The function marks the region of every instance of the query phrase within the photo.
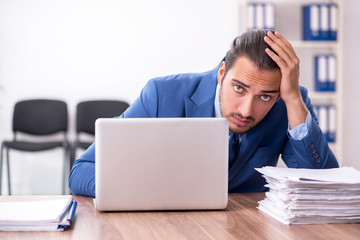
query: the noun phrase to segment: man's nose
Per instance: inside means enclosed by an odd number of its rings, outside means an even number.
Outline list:
[[[244,118],[251,117],[253,114],[254,103],[254,99],[252,97],[248,96],[243,99],[242,104],[239,105],[238,110]]]

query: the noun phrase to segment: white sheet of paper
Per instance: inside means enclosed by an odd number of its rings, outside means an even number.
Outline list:
[[[0,224],[13,224],[20,223],[18,224],[33,222],[37,223],[44,222],[57,222],[61,220],[60,218],[68,207],[72,200],[71,195],[67,198],[52,200],[37,201],[19,202],[0,202]]]
[[[256,170],[265,175],[278,179],[299,181],[304,180],[321,181],[341,183],[345,183],[360,184],[360,171],[357,170],[351,167],[347,167],[328,169],[297,169],[289,168],[267,167],[261,168],[256,168]]]

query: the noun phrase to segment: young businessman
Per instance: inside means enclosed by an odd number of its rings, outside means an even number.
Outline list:
[[[137,99],[120,117],[124,118],[147,117],[222,117],[228,118],[230,131],[229,138],[229,192],[251,192],[264,191],[264,179],[253,169],[264,166],[276,166],[280,154],[288,167],[297,168],[327,168],[338,167],[337,160],[328,145],[318,125],[315,114],[306,89],[299,86],[299,61],[290,43],[278,33],[260,30],[247,32],[235,38],[223,61],[214,69],[208,72],[196,74],[182,74],[156,78],[149,81]],[[73,194],[95,196],[95,145],[93,144],[75,162],[69,177],[69,186]]]

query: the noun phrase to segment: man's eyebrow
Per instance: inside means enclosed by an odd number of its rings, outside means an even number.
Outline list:
[[[233,78],[232,80],[237,83],[247,88],[251,88],[252,87],[244,83],[239,80]],[[281,91],[278,90],[262,90],[261,93],[277,93]]]
[[[239,80],[233,78],[232,80],[235,82],[236,82],[241,85],[242,85],[247,88],[252,88],[248,85],[247,85]]]
[[[278,90],[262,90],[261,93],[277,93],[281,91]]]

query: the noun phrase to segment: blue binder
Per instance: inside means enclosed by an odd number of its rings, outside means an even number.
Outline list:
[[[327,137],[327,141],[331,143],[335,142],[336,140],[336,109],[334,105],[328,105],[327,108],[328,126]]]
[[[265,27],[263,28],[270,30],[275,30],[275,5],[271,3],[265,3],[264,6],[264,14],[265,14],[264,18],[265,22],[264,21]]]
[[[324,136],[327,140],[328,132],[328,114],[327,107],[328,106],[320,104],[322,105],[315,105],[314,107],[316,110],[317,118],[320,129],[321,129]]]
[[[256,8],[257,4],[255,3],[248,3],[247,9],[248,19],[247,18],[248,24],[247,28],[250,30],[252,29],[256,29]]]
[[[334,105],[330,105],[320,104],[318,105],[314,105],[314,107],[319,125],[320,129],[321,129],[324,136],[329,143],[332,143],[336,141],[336,109]]]
[[[311,41],[320,40],[320,9],[318,4],[309,4],[302,7],[303,14],[303,40],[309,40]]]
[[[318,40],[324,41],[329,40],[330,36],[329,37],[330,30],[330,26],[329,28],[330,22],[329,13],[330,11],[329,4],[319,4],[318,7],[319,7],[320,15],[319,14],[320,22],[320,37]]]
[[[337,40],[338,22],[338,16],[337,18],[338,10],[338,5],[334,3],[330,4],[329,5],[329,16],[330,20],[329,29],[329,40],[331,41],[335,41]]]
[[[328,70],[327,68],[328,74],[327,90],[332,92],[336,91],[336,87],[337,71],[337,59],[335,54],[329,54],[327,57],[328,65],[327,63]]]
[[[248,3],[248,9],[247,7],[248,15],[248,29],[265,29],[274,30],[275,28],[275,9],[274,4],[270,3],[265,3],[257,2],[255,3]]]
[[[336,82],[337,76],[336,74],[337,70],[336,55],[334,54],[318,54],[320,55],[315,55],[315,75],[314,73],[315,90],[317,91],[324,92],[322,91],[334,92],[336,89]]]
[[[325,54],[320,54],[315,56],[315,90],[318,91],[328,91],[328,79],[327,68],[328,70],[327,64],[328,66],[327,55]]]
[[[312,4],[304,5],[302,9],[303,21],[303,40],[310,41],[336,41],[337,37],[337,4],[332,3],[330,4],[324,3],[316,4]]]

